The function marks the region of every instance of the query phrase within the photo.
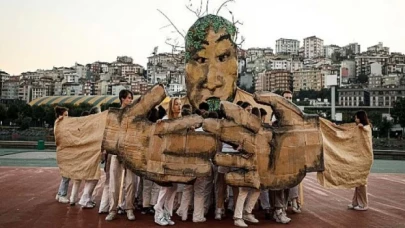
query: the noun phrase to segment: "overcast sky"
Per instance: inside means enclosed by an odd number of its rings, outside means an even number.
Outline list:
[[[114,61],[118,55],[132,56],[135,62],[146,66],[147,58],[155,46],[159,46],[159,52],[171,50],[164,42],[167,36],[180,37],[175,33],[171,33],[172,28],[159,29],[169,23],[156,9],[159,9],[166,13],[179,29],[187,31],[197,17],[184,7],[190,0],[71,0],[67,1],[45,0],[0,0],[0,69],[12,74],[39,69],[49,69],[55,66],[72,66],[76,62],[83,64],[99,61]],[[352,42],[359,42],[363,51],[369,46],[382,42],[393,51],[405,53],[405,19],[404,14],[405,0],[253,0],[236,0],[235,3],[229,3],[227,8],[233,11],[235,18],[245,23],[240,27],[241,33],[247,38],[242,48],[257,47],[274,47],[276,38],[295,38],[302,42],[303,38],[314,35],[323,39],[325,44],[335,44],[342,46]],[[209,11],[214,12],[224,0],[210,0]],[[223,8],[221,15],[231,20],[228,10]],[[193,0],[194,6],[200,5],[200,0]]]

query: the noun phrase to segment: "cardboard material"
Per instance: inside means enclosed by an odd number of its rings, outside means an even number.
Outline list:
[[[217,141],[215,137],[203,132],[193,132],[191,128],[202,124],[203,120],[200,116],[194,115],[182,118],[170,120],[164,120],[159,123],[151,123],[145,118],[148,111],[153,107],[160,103],[166,96],[163,86],[157,85],[145,94],[137,101],[133,103],[130,107],[123,109],[110,109],[107,120],[103,143],[103,148],[110,153],[118,155],[119,159],[123,161],[126,166],[136,173],[156,182],[162,184],[174,182],[186,183],[192,181],[197,177],[211,175],[211,166],[209,160],[217,150]]]
[[[238,168],[240,169],[229,173],[225,177],[228,184],[235,186],[244,186],[256,188],[268,188],[274,190],[289,188],[299,184],[305,176],[306,172],[322,171],[324,169],[323,164],[323,148],[322,137],[319,127],[319,117],[315,115],[309,115],[302,113],[298,107],[280,96],[275,94],[270,94],[265,96],[257,95],[255,97],[256,102],[272,107],[278,119],[278,121],[273,126],[262,124],[258,117],[251,114],[234,104],[225,101],[221,102],[223,110],[228,118],[221,120],[205,120],[203,126],[204,130],[214,133],[222,141],[235,146],[242,145],[242,149],[240,153],[218,153],[215,157],[215,163],[222,166]]]
[[[100,177],[100,168],[99,166],[101,158],[101,147],[108,111],[106,111],[101,113],[83,117],[66,117],[62,120],[57,120],[55,124],[55,138],[57,149],[57,161],[61,175],[72,179],[89,180],[98,180]]]
[[[367,184],[367,180],[373,161],[372,138],[370,125],[363,128],[360,128],[354,124],[336,125],[325,119],[321,119],[320,123],[324,144],[325,170],[317,174],[318,181],[323,187],[341,189],[358,187],[358,186]]]

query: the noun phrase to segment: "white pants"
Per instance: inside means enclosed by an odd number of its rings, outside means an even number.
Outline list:
[[[98,180],[86,180],[85,183],[83,193],[79,202],[80,205],[85,206],[90,202],[93,200],[92,197],[93,192],[98,182]]]
[[[110,195],[109,191],[110,173],[110,169],[111,159],[112,155],[108,154],[107,160],[105,164],[105,174],[104,178],[102,178],[100,182],[101,186],[103,186],[103,190],[100,204],[99,211],[100,212],[108,212],[109,210],[109,202],[110,200],[109,195]]]
[[[84,189],[79,204],[83,206],[84,206],[89,202],[92,200],[91,197],[94,189],[98,181],[99,180],[86,180],[84,185]],[[70,198],[70,202],[72,203],[76,203],[78,194],[82,180],[73,180],[73,185]]]
[[[152,181],[148,180],[144,178],[143,180],[142,199],[143,208],[150,207],[156,204],[159,193],[160,188],[157,184]]]
[[[193,220],[202,220],[204,217],[205,212],[207,211],[206,206],[206,198],[208,198],[210,193],[208,190],[207,185],[209,185],[209,177],[200,177],[202,178],[197,178],[194,184],[195,185],[185,185],[184,188],[180,206],[176,213],[181,214],[188,213],[188,211],[191,200],[194,194],[194,205]]]
[[[254,207],[260,195],[260,190],[246,187],[240,187],[239,190],[239,194],[237,200],[234,214],[234,218],[237,219],[242,219],[243,213],[251,214]],[[248,197],[248,199],[245,205],[245,203],[247,196]],[[249,192],[250,193],[249,197],[248,196]]]
[[[270,209],[269,192],[269,190],[267,189],[263,190],[261,190],[260,193],[260,197],[259,197],[262,209],[266,210]]]
[[[299,183],[298,185],[294,187],[289,189],[289,193],[288,198],[291,202],[292,199],[297,199],[299,196]]]
[[[172,216],[173,211],[174,199],[176,195],[177,189],[177,184],[173,184],[173,186],[171,187],[161,187],[159,191],[158,199],[156,205],[154,206],[155,214],[155,218],[160,218],[164,216],[165,212],[169,215]]]
[[[70,203],[75,203],[77,200],[78,195],[78,191],[79,191],[82,180],[73,180],[73,184],[70,197]]]
[[[209,209],[213,202],[213,195],[214,185],[212,175],[211,177],[207,177],[203,178],[204,184],[204,214],[206,214],[208,213]]]
[[[122,209],[127,210],[134,209],[134,202],[136,183],[136,176],[133,172],[128,169],[124,168],[122,163],[119,162],[116,155],[112,155],[111,160],[110,175],[109,186],[109,190],[110,206],[109,211],[116,211],[119,204],[120,202],[121,204]],[[122,204],[119,200],[119,195],[121,190],[123,190]],[[123,189],[121,187],[121,179],[124,170],[124,178]]]

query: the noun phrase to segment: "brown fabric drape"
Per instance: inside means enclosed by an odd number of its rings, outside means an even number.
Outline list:
[[[372,138],[372,134],[370,126],[365,126],[364,128],[360,128],[354,124],[336,125],[329,121],[321,118],[320,121],[320,126],[323,138],[325,171],[317,173],[318,182],[324,187],[329,188],[352,188],[367,184],[367,180],[373,161]]]

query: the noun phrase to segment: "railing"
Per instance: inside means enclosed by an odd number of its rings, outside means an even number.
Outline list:
[[[376,159],[380,159],[399,160],[405,160],[405,151],[401,150],[388,150],[374,149],[373,151],[375,160]],[[0,148],[19,148],[36,149],[38,145],[38,141],[0,141]],[[55,142],[47,142],[46,140],[45,145],[45,149],[56,149],[56,145]]]
[[[38,145],[38,141],[0,141],[0,148],[23,148],[36,149]],[[56,145],[55,142],[46,142],[45,140],[45,149],[56,149]]]

